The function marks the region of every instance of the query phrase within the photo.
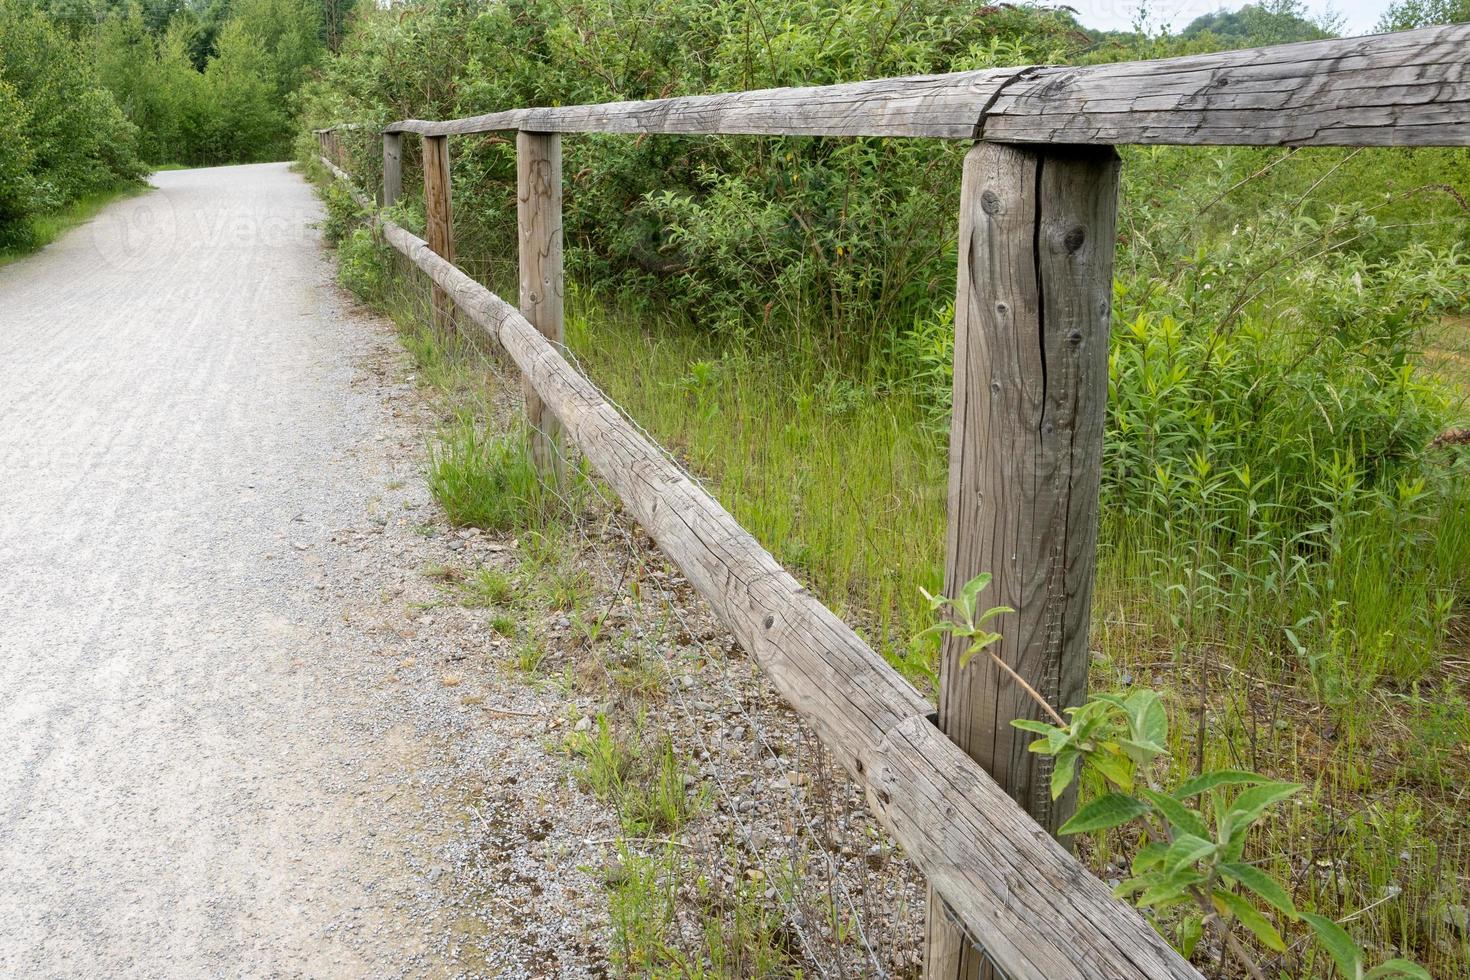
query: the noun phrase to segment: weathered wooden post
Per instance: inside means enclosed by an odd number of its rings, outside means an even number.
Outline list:
[[[454,252],[451,197],[451,175],[447,135],[423,137],[424,200],[427,218],[426,240],[433,251],[451,263],[455,260]],[[453,305],[448,294],[435,284],[430,292],[435,328],[446,337],[454,331]]]
[[[386,132],[382,134],[383,146],[383,182],[381,203],[383,207],[391,207],[402,195],[402,134],[397,132]]]
[[[559,134],[517,131],[517,181],[519,249],[519,309],[526,319],[553,344],[561,344],[564,334],[564,308],[561,140]],[[534,461],[542,475],[560,486],[563,479],[559,424],[527,379],[523,382],[526,414],[531,430],[531,448]]]
[[[1059,710],[1084,700],[1089,662],[1088,635],[1097,531],[1119,161],[1112,147],[1022,146],[981,142],[965,157],[961,201],[945,590],[950,596],[981,571],[994,575],[979,604],[1016,609],[995,622],[1002,639],[992,650]],[[961,669],[962,643],[951,639],[942,651],[939,728],[975,759],[1052,834],[1075,808],[1075,788],[1053,802],[1049,792],[1050,759],[1026,751],[1032,737],[1009,726],[1012,719],[1044,717],[1038,704],[983,653]],[[952,927],[931,891],[926,976],[945,979],[986,976],[986,960]]]

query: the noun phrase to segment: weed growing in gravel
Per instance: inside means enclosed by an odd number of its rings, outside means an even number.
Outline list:
[[[622,975],[663,978],[800,976],[799,957],[794,954],[792,933],[780,914],[764,899],[769,883],[760,878],[743,877],[729,881],[707,875],[708,862],[671,846],[653,853],[638,853],[626,842],[606,873],[613,932],[612,954]],[[677,917],[680,887],[691,882],[701,918],[697,953],[670,940],[682,932]],[[738,854],[727,855],[726,865],[740,866]]]
[[[494,531],[536,527],[556,518],[563,512],[562,500],[543,486],[532,460],[526,434],[518,428],[502,435],[485,432],[473,419],[461,418],[441,429],[429,454],[428,476],[430,488],[454,525],[475,526]]]
[[[624,834],[635,837],[673,833],[679,830],[705,802],[704,792],[690,794],[686,787],[685,772],[667,736],[646,736],[642,719],[637,720],[630,738],[614,731],[606,716],[599,715],[593,727],[585,732],[574,732],[566,741],[566,751],[581,763],[577,774],[587,789],[613,806],[619,816]]]
[[[488,566],[481,568],[466,580],[462,587],[462,605],[473,608],[499,608],[514,605],[516,597],[516,583],[514,577],[502,570]]]
[[[539,641],[528,641],[517,649],[514,665],[517,670],[528,678],[534,678],[537,674],[546,654],[544,646]]]

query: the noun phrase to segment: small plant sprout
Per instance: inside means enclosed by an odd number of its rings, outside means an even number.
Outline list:
[[[967,639],[971,642],[960,658],[961,667],[966,666],[975,655],[1000,640],[1001,634],[984,629],[985,624],[999,615],[1015,612],[1011,607],[1000,606],[992,607],[976,615],[979,594],[988,587],[992,579],[991,573],[982,573],[969,581],[954,600],[942,595],[936,596],[919,587],[933,611],[940,612],[948,607],[951,612],[950,618],[939,621],[925,630],[920,635],[947,633]]]
[[[1162,698],[1153,690],[1094,694],[1086,703],[1058,712],[1010,669],[1006,669],[1056,723],[1027,719],[1012,720],[1013,727],[1039,736],[1028,749],[1054,759],[1050,793],[1056,799],[1089,767],[1102,779],[1104,792],[1081,806],[1059,830],[1060,834],[1100,833],[1129,823],[1141,831],[1141,843],[1132,860],[1132,875],[1118,885],[1114,893],[1133,902],[1186,956],[1190,956],[1207,928],[1252,977],[1264,980],[1267,974],[1239,933],[1244,928],[1264,949],[1285,954],[1288,946],[1266,910],[1275,910],[1286,922],[1306,921],[1347,980],[1383,980],[1394,976],[1429,980],[1428,971],[1411,961],[1393,958],[1368,970],[1366,953],[1340,925],[1323,916],[1297,911],[1287,888],[1245,856],[1248,836],[1270,809],[1304,789],[1300,783],[1273,780],[1253,772],[1231,769],[1207,771],[1174,786],[1165,785],[1169,720]],[[953,618],[929,629],[972,639],[961,665],[1000,638],[983,625],[1007,609],[995,606],[976,617],[977,599],[992,577],[985,573],[969,581],[956,600],[928,596],[932,610],[952,609]]]

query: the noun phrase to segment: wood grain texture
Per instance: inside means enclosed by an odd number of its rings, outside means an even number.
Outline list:
[[[981,143],[966,154],[962,184],[945,590],[951,596],[982,571],[994,576],[979,605],[1013,608],[990,624],[1003,638],[991,649],[1059,710],[1084,701],[1089,658],[1087,635],[1095,560],[1119,161],[1112,148],[1026,147]],[[1039,704],[983,653],[961,667],[965,643],[951,637],[942,652],[939,727],[1045,829],[1053,834],[1074,808],[1075,787],[1054,802],[1049,792],[1050,759],[1026,750],[1033,737],[1010,727],[1015,718],[1045,718]],[[931,901],[925,976],[953,980],[987,976],[984,957],[947,927]]]
[[[995,576],[980,605],[1015,608],[993,622],[1002,639],[991,649],[1059,710],[1084,700],[1088,660],[1087,637],[1095,552],[1107,367],[1118,164],[1112,149],[1021,147],[982,142],[966,155],[962,192],[945,589],[951,596],[981,571]],[[1042,826],[1053,833],[1072,808],[1070,794],[1053,803],[1049,791],[1050,760],[1027,751],[1031,737],[1010,727],[1012,719],[1045,717],[1026,692],[983,655],[960,667],[962,642],[946,643],[941,669],[940,728],[986,769]]]
[[[1201,977],[1180,956],[1129,907],[1121,903],[1060,844],[1033,821],[955,745],[924,719],[912,718],[890,731],[871,770],[867,795],[870,806],[969,933],[1013,979],[1094,980],[1141,976],[1162,980]],[[978,915],[954,902],[959,894]]]
[[[402,135],[395,133],[384,133],[382,137],[383,141],[383,168],[382,206],[387,207],[394,205],[402,195]]]
[[[1015,980],[1118,978],[1200,978],[1132,909],[1116,901],[1079,863],[1032,821],[976,764],[928,723],[928,702],[833,613],[815,599],[720,506],[638,431],[519,312],[436,254],[425,242],[386,219],[376,219],[386,240],[412,261],[514,360],[581,451],[771,678],[774,684],[851,775],[869,790],[874,811],[938,890],[970,933],[1010,957],[1005,966]]]
[[[447,136],[430,136],[423,140],[424,199],[425,203],[427,240],[433,251],[451,263],[455,260],[453,234],[451,176]],[[431,302],[435,327],[447,336],[454,330],[453,304],[442,290],[436,286],[431,288]]]
[[[789,88],[598,105],[519,109],[442,122],[406,120],[390,124],[387,131],[443,135],[518,129],[553,132],[591,132],[853,136],[915,136],[1036,143],[1109,144],[1321,145],[1470,145],[1470,24],[1373,36],[1319,41],[1150,61],[1079,67],[1032,67],[886,79],[807,88]]]
[[[519,256],[519,304],[521,313],[552,345],[562,345],[564,329],[563,234],[562,205],[562,159],[560,134],[522,131],[517,133],[517,185]],[[525,409],[530,432],[532,457],[539,472],[559,487],[564,479],[559,421],[547,409],[530,378],[523,378]]]
[[[1074,68],[1045,68],[1005,89],[985,117],[982,134],[986,139],[1011,142],[1114,144],[1133,143],[1389,146],[1470,145],[1470,25],[1464,24],[1368,37],[1316,41],[1163,60]]]
[[[1008,68],[931,76],[911,76],[806,88],[785,88],[596,105],[519,109],[445,122],[407,120],[390,124],[387,130],[431,134],[461,134],[513,129],[553,132],[604,132],[692,134],[778,134],[828,136],[933,136],[971,139],[982,108],[1015,71]]]

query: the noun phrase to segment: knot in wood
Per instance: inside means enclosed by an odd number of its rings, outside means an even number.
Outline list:
[[[989,215],[993,215],[998,214],[1001,209],[1001,203],[999,197],[992,190],[986,189],[981,196],[981,207],[984,212]]]
[[[1066,232],[1063,238],[1063,243],[1065,248],[1068,253],[1075,253],[1081,248],[1086,239],[1086,232],[1085,228],[1079,225],[1073,227]]]

